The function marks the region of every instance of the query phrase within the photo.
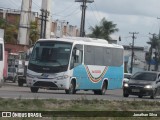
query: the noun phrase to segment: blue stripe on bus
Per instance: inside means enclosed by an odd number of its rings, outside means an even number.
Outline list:
[[[108,89],[117,89],[122,87],[123,71],[123,66],[119,67],[109,67],[106,73],[101,81],[97,83],[94,83],[90,80],[88,76],[85,68],[84,65],[80,65],[76,67],[73,70],[73,77],[76,77],[77,81],[76,79],[77,85],[78,85],[76,89],[101,89],[102,81],[104,78],[108,78],[109,84]]]

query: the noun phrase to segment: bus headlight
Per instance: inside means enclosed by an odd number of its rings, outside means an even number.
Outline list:
[[[30,74],[28,74],[25,76],[32,78],[36,77],[35,76]]]
[[[125,82],[124,87],[129,87],[128,83],[126,83]]]
[[[70,76],[66,75],[63,75],[65,76],[60,76],[55,79],[59,80],[66,79]]]
[[[147,85],[143,88],[150,89],[153,87],[151,85]]]

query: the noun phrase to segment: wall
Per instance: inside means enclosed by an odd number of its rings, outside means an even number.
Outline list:
[[[27,51],[28,48],[29,50],[29,46],[17,44],[9,44],[5,43],[5,50],[10,52],[11,53],[18,53],[20,51]]]

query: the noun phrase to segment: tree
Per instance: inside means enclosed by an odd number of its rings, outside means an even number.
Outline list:
[[[110,35],[116,32],[118,32],[119,29],[115,27],[118,25],[114,24],[113,23],[112,21],[108,21],[104,18],[103,18],[100,23],[99,25],[95,25],[95,27],[92,27],[91,25],[90,29],[92,33],[87,36],[91,37],[100,38],[108,40],[112,40],[112,37],[111,39]]]
[[[15,43],[13,44],[17,43],[18,29],[18,22],[15,23],[17,24],[12,24],[6,21],[5,19],[1,18],[0,19],[0,28],[3,29],[4,29],[4,41],[8,43]]]
[[[0,28],[3,29],[5,28],[6,21],[4,19],[0,18]]]
[[[149,63],[148,70],[150,70],[150,63],[152,59],[155,61],[155,71],[159,70],[158,69],[158,65],[160,61],[160,55],[159,57],[160,53],[160,48],[159,50],[160,46],[160,40],[158,36],[155,36],[155,34],[153,34],[153,38],[150,38],[150,41],[146,43],[150,45],[150,48],[148,53],[146,53],[146,58],[145,58],[148,63]],[[154,58],[152,58],[153,49],[155,49],[154,54]]]
[[[32,21],[30,24],[30,36],[29,37],[31,41],[31,44],[34,44],[39,38],[39,34],[38,25],[38,21]]]
[[[101,38],[101,27],[96,25],[95,27],[90,27],[90,28],[92,32],[92,34],[90,34],[90,37],[97,38]]]

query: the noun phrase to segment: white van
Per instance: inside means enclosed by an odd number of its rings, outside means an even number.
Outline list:
[[[0,66],[1,64],[0,71],[0,88],[2,86],[3,82],[3,78],[4,64],[4,41],[1,37],[0,40]]]

